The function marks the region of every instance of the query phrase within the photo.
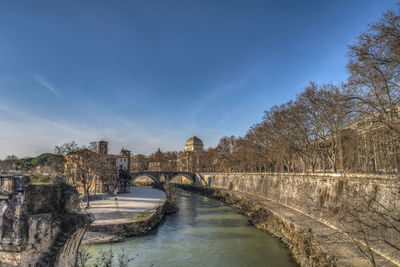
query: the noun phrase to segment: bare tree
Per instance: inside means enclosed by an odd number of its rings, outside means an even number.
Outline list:
[[[18,157],[14,155],[9,155],[5,157],[5,160],[14,160],[12,161],[18,160]]]
[[[399,74],[400,58],[400,19],[398,11],[387,11],[379,21],[370,25],[366,32],[361,35],[356,43],[350,46],[350,50],[349,55],[350,59],[347,67],[350,74],[347,84],[348,91],[351,95],[350,99],[354,104],[362,119],[369,122],[371,130],[377,127],[382,126],[386,128],[395,136],[393,146],[397,162],[397,171],[400,171],[400,150],[398,141],[400,136],[399,110],[400,96],[400,78]]]
[[[97,152],[98,148],[98,142],[94,141],[90,142],[88,147],[87,148],[92,151],[95,152]]]
[[[338,166],[338,157],[340,132],[344,127],[348,121],[350,110],[346,95],[341,92],[338,87],[330,84],[324,85],[319,88],[315,83],[310,83],[310,86],[299,96],[299,100],[302,101],[310,117],[311,124],[310,128],[315,139],[313,140],[318,145],[321,152],[320,157],[324,162],[325,157],[329,162],[334,172],[337,172]],[[326,169],[328,165],[323,168]]]
[[[105,158],[101,155],[91,151],[85,148],[77,151],[73,152],[66,156],[66,166],[65,171],[69,179],[70,183],[79,188],[82,187],[86,201],[86,207],[89,207],[90,192],[92,188],[96,185],[96,179],[100,177],[105,174],[104,168],[108,166]]]
[[[266,110],[262,121],[250,128],[244,137],[222,137],[218,145],[215,149],[190,157],[183,153],[173,158],[165,154],[158,160],[155,153],[149,160],[154,161],[164,169],[178,168],[189,171],[208,170],[223,172],[264,171],[276,172],[280,171],[289,172],[324,170],[339,171],[357,171],[362,170],[368,172],[390,171],[394,169],[400,172],[400,88],[399,64],[400,60],[400,18],[397,11],[389,11],[376,23],[370,25],[367,31],[360,36],[356,44],[350,46],[350,60],[347,66],[350,76],[346,84],[338,86],[331,84],[318,85],[312,82],[295,100]],[[356,118],[353,111],[357,111],[360,116]]]
[[[55,146],[54,148],[54,152],[57,154],[66,156],[67,155],[71,153],[75,152],[85,147],[82,146],[82,147],[78,145],[75,141],[71,141],[66,143],[65,143],[59,146]]]
[[[376,188],[370,192],[364,194],[359,190],[354,189],[349,191],[352,196],[351,200],[345,200],[341,207],[341,211],[337,220],[341,226],[343,231],[350,237],[357,246],[361,253],[366,256],[373,266],[378,266],[376,259],[376,251],[384,251],[389,257],[396,258],[400,256],[400,199],[397,192],[389,192],[389,197],[393,201],[387,202],[378,195],[382,193]]]

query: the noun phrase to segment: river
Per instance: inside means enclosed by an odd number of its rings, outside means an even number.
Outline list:
[[[288,250],[281,242],[270,235],[249,225],[245,216],[236,213],[234,209],[226,206],[221,202],[210,198],[178,189],[177,196],[179,209],[177,213],[166,216],[159,226],[145,236],[129,238],[124,242],[112,244],[113,251],[118,252],[122,250],[130,257],[135,257],[129,266],[160,266],[165,267],[188,266],[205,266],[209,267],[216,266],[220,267],[225,266],[283,266],[288,267],[297,265],[291,257]],[[94,245],[89,247],[89,251],[93,258],[98,256],[99,252],[109,249],[109,245]]]

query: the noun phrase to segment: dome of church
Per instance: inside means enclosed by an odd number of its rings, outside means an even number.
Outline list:
[[[185,144],[188,145],[199,145],[203,146],[203,142],[198,137],[194,136],[193,136],[187,140]]]
[[[193,136],[187,140],[185,144],[185,150],[188,151],[199,151],[203,150],[203,142],[198,138],[199,137]]]

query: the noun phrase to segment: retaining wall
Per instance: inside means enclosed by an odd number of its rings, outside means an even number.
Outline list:
[[[151,213],[144,218],[139,220],[135,218],[131,219],[125,219],[115,220],[115,223],[105,224],[93,224],[89,227],[89,231],[95,232],[99,232],[126,237],[142,235],[148,232],[154,228],[162,219],[164,217],[166,205],[166,200],[164,203],[156,208],[148,211]]]
[[[356,241],[366,244],[374,251],[395,264],[400,264],[400,258],[399,251],[390,245],[400,246],[400,203],[399,199],[400,193],[400,178],[394,175],[334,174],[279,174],[257,173],[201,173],[202,180],[206,187],[227,189],[235,192],[242,193],[274,201],[306,215],[335,229],[351,237]]]

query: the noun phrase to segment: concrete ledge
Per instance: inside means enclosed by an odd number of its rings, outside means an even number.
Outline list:
[[[151,230],[161,221],[164,216],[166,202],[164,201],[161,205],[156,208],[147,211],[146,217],[142,218],[122,218],[118,219],[102,220],[101,223],[93,224],[89,228],[89,232],[100,232],[105,233],[111,235],[115,235],[125,237],[136,236],[145,234]],[[91,243],[92,242],[84,241],[87,243]]]

